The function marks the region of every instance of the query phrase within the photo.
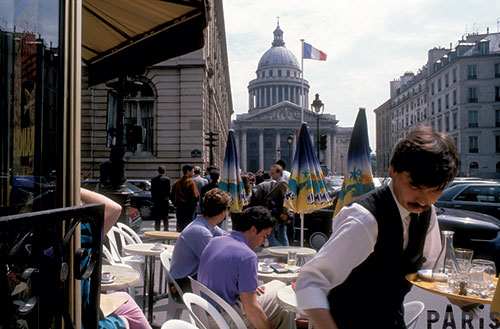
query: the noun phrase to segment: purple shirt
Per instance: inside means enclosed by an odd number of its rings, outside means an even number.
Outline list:
[[[248,246],[248,242],[241,232],[236,231],[232,231],[230,236],[215,237],[208,243],[201,256],[198,271],[198,275],[197,280],[206,286],[231,305],[236,303],[241,293],[248,292],[256,292],[258,285],[258,258],[254,251]]]

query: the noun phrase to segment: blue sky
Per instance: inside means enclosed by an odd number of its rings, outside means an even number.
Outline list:
[[[289,0],[257,1],[223,0],[233,104],[235,115],[248,112],[248,100],[247,87],[250,80],[255,78],[255,72],[260,57],[270,48],[276,23],[276,17],[280,16],[280,26],[284,33],[285,46],[293,52],[300,63],[300,39],[304,38],[309,43],[328,54],[327,62],[304,60],[304,78],[310,82],[310,94],[319,93],[324,104],[326,113],[335,114],[341,126],[353,126],[359,106],[366,107],[371,148],[375,151],[375,117],[373,110],[389,98],[389,82],[409,71],[415,72],[427,62],[427,51],[434,47],[451,47],[467,32],[485,33],[488,26],[491,33],[498,32],[500,19],[500,1],[496,0],[397,0],[355,0],[345,1],[311,0],[307,1]]]

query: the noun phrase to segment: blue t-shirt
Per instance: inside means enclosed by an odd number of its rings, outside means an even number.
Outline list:
[[[201,255],[206,246],[214,236],[218,236],[227,235],[227,233],[216,225],[213,229],[204,217],[198,216],[195,220],[188,225],[182,232],[175,245],[174,251],[172,256],[170,273],[175,280],[196,275],[198,271],[198,267]]]
[[[236,231],[232,231],[230,236],[214,237],[207,245],[201,256],[198,272],[197,280],[206,286],[232,306],[236,303],[241,293],[252,292],[256,292],[258,285],[258,258],[254,251],[248,246],[248,242],[241,232]]]

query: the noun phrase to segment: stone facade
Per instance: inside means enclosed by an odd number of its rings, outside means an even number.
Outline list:
[[[180,177],[183,164],[200,165],[203,169],[212,164],[220,168],[223,161],[231,115],[233,111],[229,75],[222,2],[222,0],[211,1],[209,25],[206,29],[205,47],[200,50],[148,67],[142,74],[128,78],[130,87],[126,94],[124,124],[140,125],[145,128],[146,134],[144,143],[138,145],[137,149],[127,148],[125,166],[127,178],[152,178],[160,164],[167,166],[167,175],[173,178]],[[108,132],[112,115],[108,109],[116,108],[112,90],[109,83],[87,88],[84,75],[82,98],[82,171],[85,175],[90,173],[95,177],[99,177],[99,162],[109,159],[109,144],[113,140]],[[210,132],[218,135],[214,146],[209,148],[207,140]]]
[[[427,63],[417,75],[410,73],[391,83],[391,97],[388,109],[385,104],[375,110],[377,123],[377,172],[382,173],[388,172],[389,165],[387,155],[399,138],[406,136],[413,126],[420,124],[432,125],[437,131],[447,133],[455,143],[461,160],[460,175],[500,179],[500,33],[489,33],[483,34],[473,33],[459,41],[453,49],[436,48],[429,50]]]

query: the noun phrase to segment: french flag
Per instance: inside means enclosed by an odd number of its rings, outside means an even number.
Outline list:
[[[306,59],[311,59],[315,60],[326,61],[327,55],[326,53],[320,50],[315,48],[311,45],[305,42],[303,44],[303,58]]]

